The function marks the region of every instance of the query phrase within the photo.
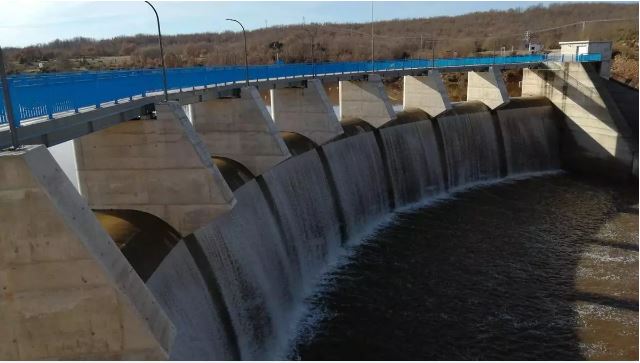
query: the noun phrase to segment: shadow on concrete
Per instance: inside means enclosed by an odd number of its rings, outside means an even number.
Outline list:
[[[212,160],[221,173],[226,182],[231,190],[234,191],[249,181],[254,178],[254,174],[247,168],[239,162],[226,157],[216,156],[212,156]]]
[[[554,105],[561,132],[560,139],[563,168],[585,174],[605,176],[621,180],[628,180],[631,176],[633,155],[637,153],[637,143],[633,142],[631,127],[618,108],[606,86],[606,80],[600,78],[595,72],[591,64],[586,64],[585,68],[592,82],[598,88],[598,93],[605,103],[606,108],[592,100],[592,92],[597,92],[586,88],[576,85],[577,80],[565,82],[561,78],[557,79],[563,71],[549,70],[540,73],[533,72],[539,77],[552,86],[554,89],[578,104],[595,117],[601,118],[610,116],[619,135],[616,139],[616,146],[613,155],[596,139]],[[567,74],[562,74],[562,77],[574,79]]]
[[[181,238],[180,234],[168,224],[159,218],[151,214],[135,210],[94,210],[97,219],[121,250],[124,255],[144,282],[148,279]]]
[[[307,137],[299,133],[287,131],[281,131],[280,134],[288,149],[292,156],[295,156],[301,154],[318,146],[316,143]]]

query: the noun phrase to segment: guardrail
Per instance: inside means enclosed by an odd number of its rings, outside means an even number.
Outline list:
[[[45,116],[52,119],[54,114],[61,112],[78,112],[80,108],[91,107],[100,108],[104,103],[128,100],[162,90],[162,69],[144,69],[138,70],[28,74],[15,75],[8,78],[17,125],[23,120]],[[549,55],[539,54],[535,55],[432,59],[379,60],[374,63],[368,62],[342,62],[257,65],[249,67],[249,80],[268,80],[306,76],[415,69],[439,68],[510,64],[526,64],[543,62],[547,60],[588,62],[601,60],[600,54],[584,54],[568,59],[560,55]],[[215,67],[194,67],[169,69],[167,73],[169,90],[179,90],[241,82],[245,79],[244,66],[217,66]],[[0,124],[7,122],[2,97],[0,97]]]

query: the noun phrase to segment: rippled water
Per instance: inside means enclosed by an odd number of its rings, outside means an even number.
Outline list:
[[[564,173],[558,176],[541,177],[476,189],[427,207],[397,215],[394,223],[380,231],[366,243],[355,248],[348,263],[328,276],[322,291],[309,299],[311,311],[290,357],[308,360],[406,359],[413,360],[507,359],[512,360],[550,359],[638,359],[638,196],[632,189],[586,181]]]

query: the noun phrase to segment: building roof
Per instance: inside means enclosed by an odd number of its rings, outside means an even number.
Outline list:
[[[582,41],[563,41],[559,42],[560,45],[567,44],[576,44],[595,43],[612,43],[612,41],[597,41],[586,40]]]

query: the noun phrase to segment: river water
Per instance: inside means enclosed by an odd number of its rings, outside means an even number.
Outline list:
[[[353,247],[346,263],[325,277],[321,290],[306,300],[310,311],[300,327],[300,332],[289,358],[309,360],[513,360],[638,359],[638,188],[617,186],[564,174],[507,182],[471,190],[421,208],[396,214],[392,223],[361,244]]]

